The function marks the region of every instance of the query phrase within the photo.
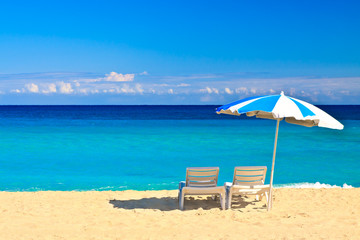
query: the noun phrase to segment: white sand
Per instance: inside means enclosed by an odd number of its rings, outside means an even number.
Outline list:
[[[266,212],[265,201],[257,202],[251,197],[238,199],[232,210],[221,211],[219,202],[213,201],[204,196],[194,199],[187,198],[185,202],[185,211],[178,210],[177,201],[177,191],[152,191],[92,192],[0,192],[0,239],[141,239],[360,239],[360,189],[275,189],[273,211]]]

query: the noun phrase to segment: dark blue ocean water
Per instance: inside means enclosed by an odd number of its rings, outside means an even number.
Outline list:
[[[175,189],[180,180],[184,180],[186,167],[195,166],[220,166],[219,184],[232,180],[234,166],[265,165],[271,167],[274,136],[276,121],[224,115],[216,115],[215,110],[216,106],[0,106],[0,190],[13,191],[58,190],[76,190]],[[278,186],[282,185],[322,183],[341,186],[345,183],[360,188],[360,106],[319,106],[344,124],[345,128],[341,131],[315,127],[311,128],[288,124],[284,121],[280,123],[278,146],[274,182]],[[268,183],[270,174],[266,177]]]

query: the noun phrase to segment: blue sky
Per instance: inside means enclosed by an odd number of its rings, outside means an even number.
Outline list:
[[[278,93],[282,90],[289,95],[318,104],[360,104],[360,27],[359,2],[353,1],[66,1],[1,1],[0,13],[0,104],[222,104],[249,96]]]

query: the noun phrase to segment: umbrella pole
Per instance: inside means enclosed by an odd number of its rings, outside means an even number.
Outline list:
[[[273,195],[272,196],[273,186],[273,178],[274,172],[275,160],[277,145],[278,134],[279,126],[280,119],[277,119],[277,124],[275,136],[274,145],[273,155],[272,166],[270,182],[270,189],[268,202],[267,207],[268,212],[272,207]]]

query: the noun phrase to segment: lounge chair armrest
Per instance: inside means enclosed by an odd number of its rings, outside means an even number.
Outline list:
[[[181,190],[184,186],[185,188],[186,182],[187,181],[180,181],[179,184],[179,190]]]
[[[225,182],[224,185],[227,195],[228,194],[233,184],[231,183],[233,182]]]
[[[231,187],[233,185],[232,182],[225,182],[224,185],[226,187]]]

